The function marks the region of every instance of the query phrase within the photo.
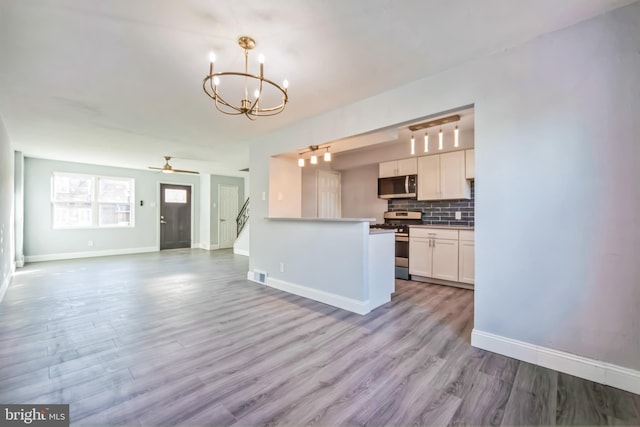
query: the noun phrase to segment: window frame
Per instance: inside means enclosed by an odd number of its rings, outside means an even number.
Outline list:
[[[99,175],[69,172],[53,172],[50,181],[50,204],[51,224],[52,230],[70,230],[93,229],[118,229],[135,228],[135,209],[136,205],[135,200],[135,179],[130,177]],[[91,225],[56,225],[55,208],[56,204],[63,204],[71,202],[61,202],[55,200],[55,181],[56,177],[78,177],[91,180],[91,199],[89,203],[91,204]],[[115,203],[116,202],[106,202],[100,201],[100,179],[111,180],[128,181],[130,184],[130,209],[129,213],[130,219],[129,224],[116,224],[100,225],[100,205]]]

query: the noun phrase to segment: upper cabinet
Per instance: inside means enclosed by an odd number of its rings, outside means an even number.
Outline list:
[[[475,158],[474,149],[467,149],[469,150],[465,150],[466,166],[466,171],[465,173],[466,179],[475,179]]]
[[[457,151],[440,154],[427,156],[418,158],[418,200],[468,199],[470,199],[471,194],[470,189],[470,185],[466,178],[466,168],[465,151]]]
[[[379,163],[379,177],[381,178],[408,175],[413,175],[417,174],[417,158],[409,158],[395,161],[391,161]]]

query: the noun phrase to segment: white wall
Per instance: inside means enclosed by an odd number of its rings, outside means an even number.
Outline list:
[[[268,167],[267,171],[267,176],[262,179],[262,186],[255,186],[261,190],[255,192],[251,191],[251,199],[257,202],[260,201],[257,205],[264,204],[262,200],[262,192],[268,193],[269,207],[268,212],[263,212],[261,217],[271,216],[272,217],[301,217],[302,212],[301,207],[301,172],[296,160],[268,157],[265,161]],[[257,212],[252,209],[251,217]],[[268,184],[267,188],[264,184]]]
[[[14,153],[2,118],[0,115],[0,300],[1,300],[11,280],[13,272],[15,268],[14,257],[14,187]]]
[[[68,254],[80,254],[89,255],[93,252],[99,254],[108,251],[122,253],[159,249],[159,183],[193,184],[192,203],[193,217],[192,226],[193,244],[199,244],[200,202],[199,191],[200,181],[198,176],[182,174],[166,174],[137,170],[40,159],[25,157],[25,193],[24,204],[25,216],[24,249],[26,260],[38,260],[55,259]],[[51,177],[54,172],[67,172],[131,178],[135,179],[135,228],[101,228],[54,230],[52,226],[50,195]],[[88,246],[89,239],[93,241],[93,247]],[[144,206],[140,206],[140,200],[144,201]]]
[[[640,54],[640,5],[635,4],[516,47],[466,64],[293,125],[251,144],[251,172],[253,205],[250,268],[272,272],[277,263],[264,239],[276,237],[273,224],[262,219],[268,214],[268,202],[260,200],[261,191],[268,191],[270,155],[296,150],[301,139],[310,144],[319,144],[474,103],[477,189],[476,218],[476,283],[475,328],[489,333],[638,370],[640,366],[640,262],[640,223],[637,219],[640,208],[640,144],[636,143],[640,130]],[[281,235],[270,245],[301,246],[298,236]],[[290,251],[285,261],[292,264],[310,262],[304,251]],[[317,269],[318,280],[329,280]]]
[[[211,218],[212,212],[211,189],[211,174],[200,174],[200,216],[199,214],[200,221],[200,236],[199,240],[200,246],[204,249],[211,249]]]
[[[379,169],[377,163],[342,171],[342,211],[343,217],[360,218],[376,218],[376,223],[384,223],[383,214],[387,209],[388,205],[387,201],[377,197],[377,186]]]

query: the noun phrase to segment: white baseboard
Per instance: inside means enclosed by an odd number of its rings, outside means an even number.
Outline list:
[[[472,346],[507,356],[537,365],[624,390],[640,395],[640,371],[633,370],[616,365],[528,343],[481,331],[475,329],[472,331],[471,342]]]
[[[25,266],[24,265],[25,261],[24,256],[20,256],[16,258],[16,262],[15,264],[17,268],[21,268]]]
[[[267,277],[265,285],[287,292],[317,301],[358,314],[365,315],[371,311],[369,300],[362,301],[338,295],[296,284],[270,277]]]
[[[16,268],[16,264],[14,261],[11,265],[11,267],[10,271],[2,281],[2,283],[0,283],[0,302],[1,302],[12,280]]]
[[[248,250],[238,249],[234,248],[233,252],[234,254],[246,256],[250,256],[249,252]]]
[[[200,244],[195,244],[191,247],[196,248],[198,248],[206,250],[215,250],[219,249],[219,245],[217,244],[212,244],[202,243],[198,243]]]
[[[157,252],[159,248],[155,247],[148,247],[132,248],[109,250],[78,252],[71,252],[55,254],[36,255],[30,256],[25,256],[25,262],[37,262],[48,261],[83,258],[131,254],[153,252]]]

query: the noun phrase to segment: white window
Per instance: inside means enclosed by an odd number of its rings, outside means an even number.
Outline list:
[[[134,223],[134,180],[128,178],[104,177],[63,173],[54,173],[52,177],[52,215],[54,228],[122,227],[132,227]]]

